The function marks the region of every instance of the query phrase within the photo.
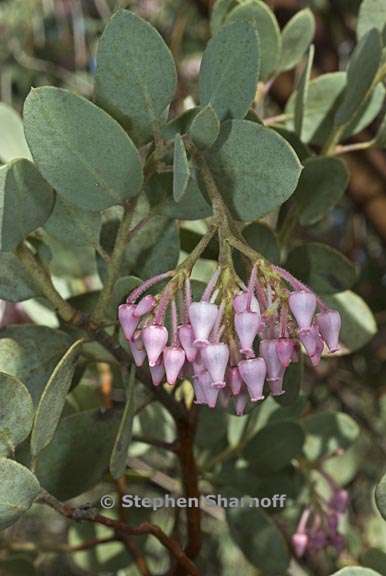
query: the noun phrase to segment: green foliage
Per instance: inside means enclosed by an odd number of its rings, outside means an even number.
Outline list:
[[[347,85],[343,95],[342,101],[336,112],[335,121],[336,125],[344,125],[348,123],[368,96],[379,67],[381,59],[382,44],[380,35],[377,30],[372,29],[364,35],[356,47],[350,59],[347,70]]]
[[[5,252],[14,250],[27,236],[31,232],[43,224],[48,218],[52,210],[54,202],[54,195],[52,191],[31,162],[25,159],[18,159],[0,168],[0,204],[2,208],[0,215],[0,250]]]
[[[381,479],[376,488],[375,494],[375,498],[377,506],[381,514],[386,521],[386,475],[384,475]]]
[[[13,253],[0,252],[0,267],[1,271],[0,280],[0,298],[13,302],[19,302],[33,297],[39,295],[39,290],[33,286],[33,284],[30,278],[18,259]]]
[[[356,567],[352,566],[354,567],[347,567],[342,569],[337,572],[336,572],[331,576],[381,576],[381,574],[370,569],[361,567]]]
[[[305,65],[299,80],[295,97],[294,110],[294,124],[295,132],[300,138],[302,135],[303,125],[307,102],[310,76],[314,55],[314,46],[311,46],[309,50]]]
[[[0,475],[1,479],[0,490],[0,529],[4,529],[13,524],[29,509],[40,492],[40,488],[39,483],[33,474],[26,468],[15,461],[4,458],[0,458]]]
[[[176,71],[174,61],[170,52],[159,33],[149,24],[131,12],[119,9],[106,27],[100,40],[97,53],[96,94],[97,101],[103,106],[110,110],[122,120],[135,142],[141,144],[149,140],[152,134],[158,133],[165,110],[172,100],[176,87]]]
[[[386,26],[386,6],[383,0],[362,0],[359,10],[357,25],[357,35],[359,39],[365,35],[370,30],[374,28],[378,29],[381,34],[384,34]]]
[[[315,157],[307,160],[302,171],[297,188],[293,196],[299,221],[304,226],[309,226],[314,224],[323,219],[328,213],[339,201],[343,195],[348,184],[349,175],[344,162],[338,158],[322,157]]]
[[[113,410],[104,413],[99,410],[88,410],[65,417],[61,421],[50,444],[40,452],[37,458],[35,472],[42,486],[49,492],[58,498],[64,500],[80,495],[97,484],[108,470],[110,455],[118,428],[121,415],[121,411]]]
[[[24,108],[24,122],[26,137],[35,162],[44,177],[67,201],[72,202],[80,208],[97,211],[120,203],[138,194],[142,184],[143,175],[138,153],[132,142],[122,128],[102,110],[90,102],[65,90],[51,87],[43,87],[32,91],[26,100]]]
[[[0,332],[0,371],[15,377],[22,381],[26,386],[35,404],[38,402],[45,385],[52,371],[71,343],[71,338],[63,332],[43,326],[33,325],[7,327]]]
[[[360,433],[359,426],[351,417],[344,413],[336,412],[323,412],[323,413],[307,416],[301,420],[306,435],[306,439],[304,447],[304,453],[309,460],[315,460],[323,456],[331,455],[339,449],[348,449],[358,437]]]
[[[207,148],[211,147],[217,138],[220,130],[220,123],[214,108],[209,104],[201,109],[193,119],[190,127],[189,132],[195,145],[199,148]]]
[[[273,230],[263,223],[257,222],[258,223],[253,223],[247,226],[243,229],[243,236],[251,247],[261,254],[271,262],[278,265],[280,261],[280,252],[277,238]]]
[[[61,416],[72,381],[81,350],[83,340],[77,340],[67,351],[55,368],[42,394],[38,404],[31,438],[31,452],[34,457],[49,444],[53,437]]]
[[[0,131],[2,136],[0,142],[0,160],[5,163],[13,160],[17,158],[25,158],[31,160],[31,155],[24,136],[22,120],[15,110],[9,106],[3,103],[0,103]]]
[[[58,240],[67,244],[77,246],[96,246],[98,242],[101,225],[101,217],[100,213],[83,210],[72,203],[57,195],[54,207],[52,212],[45,224],[44,227],[47,232]]]
[[[173,199],[178,203],[183,197],[187,191],[190,175],[190,168],[185,148],[184,143],[180,135],[177,133],[175,140],[174,148],[173,175]]]
[[[262,571],[267,576],[273,576],[280,573],[285,573],[288,567],[290,558],[284,537],[271,519],[262,511],[245,508],[227,509],[227,519],[233,538],[240,548],[250,563],[256,568]]]
[[[32,399],[27,389],[20,380],[5,373],[0,372],[0,404],[2,408],[0,411],[0,456],[7,456],[13,453],[16,446],[20,444],[30,433],[32,426],[34,414]]]
[[[350,288],[354,283],[356,279],[356,270],[352,263],[342,254],[324,244],[310,242],[299,246],[295,248],[289,253],[287,263],[287,268],[297,277],[319,294],[333,294]]]
[[[240,20],[250,22],[255,28],[257,32],[259,40],[259,45],[261,54],[260,59],[260,79],[265,81],[274,74],[278,67],[281,50],[281,39],[279,27],[274,14],[271,10],[263,1],[257,0],[246,0],[233,9],[228,16],[226,22],[231,22]]]
[[[257,36],[251,25],[245,22],[236,22],[221,29],[215,37],[209,42],[202,59],[199,78],[199,91],[200,103],[204,106],[210,104],[221,121],[227,118],[244,118],[255,94],[259,71],[259,45]]]
[[[279,68],[282,71],[291,69],[299,62],[307,50],[313,39],[315,30],[315,20],[311,11],[307,8],[299,11],[288,21],[282,32],[282,41],[281,54]]]
[[[294,192],[301,170],[301,166],[294,152],[284,139],[273,131],[254,123],[246,121],[235,120],[223,123],[219,137],[208,155],[208,161],[218,185],[222,190],[228,205],[237,218],[244,220],[251,220],[259,218],[282,204]]]
[[[110,460],[110,471],[114,479],[115,478],[119,478],[123,476],[127,466],[127,462],[128,450],[131,442],[133,422],[136,408],[135,403],[135,394],[134,394],[136,382],[135,373],[135,366],[132,364],[128,379],[126,391],[126,401],[118,431],[114,444]]]

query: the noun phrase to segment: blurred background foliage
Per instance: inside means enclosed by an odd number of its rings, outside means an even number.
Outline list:
[[[375,315],[379,331],[365,347],[350,355],[331,359],[316,368],[305,367],[304,389],[308,413],[324,410],[345,412],[354,418],[361,428],[360,438],[339,465],[332,460],[329,465],[333,474],[342,475],[352,497],[346,532],[348,547],[339,558],[320,555],[310,559],[305,572],[298,566],[290,573],[300,575],[304,573],[325,576],[346,563],[363,563],[386,575],[386,524],[375,509],[373,493],[386,459],[386,259],[384,250],[386,239],[386,166],[384,152],[373,149],[345,156],[352,174],[347,195],[320,224],[296,230],[299,239],[323,241],[337,248],[359,267],[360,273],[353,290],[365,300]],[[92,0],[0,0],[0,100],[20,111],[31,86],[47,85],[63,86],[88,97],[92,95],[97,40],[107,20],[118,6],[128,8],[154,24],[170,46],[178,65],[179,90],[172,108],[179,114],[190,104],[190,94],[195,93],[201,54],[210,36],[209,18],[212,6],[211,0],[142,0],[138,1]],[[79,552],[70,559],[65,553],[64,522],[51,511],[35,507],[25,520],[7,532],[0,544],[0,574],[27,576],[31,574],[118,574],[119,564],[123,568],[126,562],[122,545],[116,543],[91,553]],[[310,7],[316,18],[314,76],[344,68],[355,43],[355,29],[359,0],[272,0],[266,3],[274,10],[281,27],[301,8]],[[69,294],[82,293],[92,283],[93,270],[86,250],[61,248],[62,253],[56,248],[55,274],[67,287]],[[246,564],[236,546],[228,546],[227,534],[220,535],[221,525],[208,518],[220,540],[205,540],[203,556],[207,575],[215,576],[218,564],[215,558],[221,558],[224,576],[233,575],[236,570],[246,575],[258,574]],[[82,375],[84,385],[77,388],[74,395],[77,405],[89,408],[103,404],[103,390],[109,375],[89,369]],[[279,75],[275,81],[265,102],[265,117],[281,114],[296,82],[296,70]],[[163,430],[159,437],[168,438],[168,420],[160,407],[143,412],[143,428],[158,421]],[[95,536],[93,527],[71,527],[69,538],[73,545]],[[165,569],[160,549],[149,540],[146,544],[153,568],[159,573]],[[222,443],[223,424],[220,413],[215,412],[210,429],[217,432],[207,435],[205,441]],[[12,311],[12,321],[24,321],[26,312],[33,317],[44,312],[27,303],[21,309]],[[380,124],[378,119],[363,132],[353,137],[352,142],[370,140]],[[165,463],[168,456],[158,449],[148,459],[154,467]],[[171,518],[158,511],[154,518],[166,527]],[[63,543],[63,555],[50,553],[60,543]],[[23,550],[23,541],[32,539],[37,544]],[[184,249],[189,250],[189,235],[182,235]],[[37,573],[29,560],[39,556]],[[127,576],[136,574],[135,568],[121,572]],[[97,387],[100,393],[96,397],[89,392]],[[105,536],[102,528],[97,537]]]

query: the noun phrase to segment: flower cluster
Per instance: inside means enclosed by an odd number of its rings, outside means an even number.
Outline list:
[[[219,268],[208,283],[199,301],[192,301],[190,276],[174,275],[170,272],[156,276],[146,281],[129,295],[126,302],[119,307],[119,320],[137,366],[141,366],[147,359],[153,383],[156,387],[165,381],[173,386],[179,378],[191,378],[197,404],[206,404],[214,408],[219,397],[224,404],[234,397],[236,414],[242,415],[248,402],[263,400],[265,383],[273,396],[283,395],[283,379],[287,366],[298,359],[301,344],[313,365],[318,365],[325,343],[331,353],[338,349],[341,320],[338,312],[330,309],[307,287],[282,268],[256,264],[252,267],[248,284],[244,284],[225,268]],[[173,276],[159,296],[145,294],[154,284]],[[171,311],[171,329],[165,325],[165,317],[169,307]]]
[[[345,541],[343,536],[339,531],[339,521],[341,516],[347,511],[349,503],[349,495],[347,491],[336,485],[332,478],[325,474],[324,475],[330,483],[331,493],[329,500],[324,502],[320,497],[319,506],[315,509],[308,507],[304,510],[301,516],[295,533],[292,537],[292,546],[297,557],[301,557],[308,553],[313,553],[323,549],[327,546],[332,546],[338,553],[342,551],[345,545]]]

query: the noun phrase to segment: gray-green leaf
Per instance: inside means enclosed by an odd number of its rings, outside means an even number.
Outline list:
[[[359,39],[371,29],[376,27],[382,35],[384,33],[386,26],[386,4],[384,0],[362,0],[359,10],[357,26],[357,35]]]
[[[134,394],[136,381],[135,376],[135,367],[133,363],[130,370],[126,393],[126,402],[111,456],[110,461],[110,471],[114,479],[115,478],[119,478],[126,472],[128,451],[132,436],[133,421],[135,413],[135,398]]]
[[[333,294],[349,288],[353,285],[357,277],[355,266],[341,253],[334,249],[322,243],[310,242],[299,246],[293,249],[289,254],[286,266],[293,274],[313,289],[320,294]]]
[[[40,295],[39,290],[35,289],[27,273],[16,256],[12,253],[0,252],[0,267],[1,271],[0,278],[0,298],[6,300],[13,302],[18,302],[32,298],[36,296]]]
[[[336,412],[323,412],[318,414],[314,414],[306,417],[300,420],[306,434],[306,441],[304,447],[304,452],[307,458],[311,460],[315,460],[321,457],[333,454],[337,449],[341,449],[345,450],[351,446],[359,436],[360,430],[358,425],[351,417],[344,413]]]
[[[190,168],[183,140],[180,134],[177,134],[175,138],[174,149],[173,174],[173,197],[176,202],[180,201],[186,193],[190,176]]]
[[[56,431],[52,442],[39,454],[36,464],[36,474],[42,486],[59,499],[65,500],[79,495],[96,485],[108,470],[110,455],[121,417],[121,411],[111,410],[104,412],[97,410],[90,410],[76,413],[62,419]]]
[[[371,29],[361,39],[355,49],[350,59],[347,70],[347,83],[342,102],[338,108],[335,117],[335,123],[338,125],[343,125],[349,122],[361,105],[368,97],[380,64],[382,49],[382,44],[379,31],[375,29]]]
[[[32,159],[24,134],[22,121],[18,113],[6,104],[0,102],[0,131],[1,135],[0,144],[0,160],[5,163],[18,158]]]
[[[386,148],[386,113],[378,129],[375,140],[375,144],[381,148]]]
[[[23,441],[29,434],[31,430],[33,421],[34,411],[32,399],[27,389],[21,381],[14,377],[0,371],[0,455],[5,456],[13,453],[15,447]]]
[[[310,9],[306,8],[296,13],[287,23],[282,32],[282,40],[281,55],[279,69],[283,71],[293,68],[301,59],[313,39],[315,30],[315,19]]]
[[[248,0],[243,2],[232,10],[227,18],[226,22],[231,22],[239,20],[250,22],[255,28],[258,34],[261,57],[260,77],[262,81],[265,81],[276,72],[279,62],[281,47],[281,41],[280,30],[275,16],[271,9],[263,1],[257,0]]]
[[[194,118],[190,127],[189,132],[195,145],[199,148],[208,148],[212,146],[218,136],[220,128],[220,123],[214,108],[209,104],[200,110]]]
[[[270,129],[249,121],[236,120],[225,122],[221,128],[220,135],[215,144],[211,149],[207,159],[221,193],[237,218],[244,220],[253,220],[261,217],[279,206],[288,199],[296,187],[301,170],[301,165],[295,153],[286,140]]]
[[[54,435],[60,419],[66,400],[67,394],[70,388],[77,363],[81,350],[83,340],[81,339],[72,344],[55,368],[45,388],[37,406],[36,413],[31,439],[31,452],[34,457],[50,443]]]
[[[43,326],[27,325],[11,326],[0,331],[0,371],[5,372],[20,379],[27,387],[35,404],[37,404],[46,382],[52,371],[71,343],[71,338],[66,334],[58,330]]]
[[[285,540],[281,532],[271,518],[262,511],[247,507],[245,508],[230,508],[226,510],[226,517],[233,538],[249,562],[266,576],[275,576],[286,573],[288,568],[290,559],[289,554]]]
[[[331,208],[341,199],[348,185],[349,175],[348,171],[344,162],[338,158],[324,157],[315,157],[307,160],[299,180],[298,186],[293,196],[300,223],[304,226],[312,225],[324,218]]]
[[[381,514],[386,521],[386,473],[381,479],[376,488],[375,494],[375,498],[377,506]]]
[[[14,461],[4,458],[0,458],[0,476],[1,480],[0,487],[0,529],[4,529],[10,526],[17,521],[19,517],[29,509],[40,492],[40,486],[35,476],[24,466]]]
[[[98,243],[99,234],[101,225],[101,217],[100,213],[83,210],[79,208],[74,204],[66,200],[62,196],[57,195],[54,208],[50,216],[44,226],[47,232],[63,243],[76,246],[85,246],[89,245],[94,246]]]
[[[113,112],[124,123],[135,142],[142,143],[148,141],[153,132],[158,131],[162,115],[174,96],[177,78],[175,64],[171,53],[157,30],[148,23],[131,12],[124,10],[118,10],[105,29],[99,42],[97,54],[96,89],[96,98],[100,104]]]
[[[300,77],[295,95],[294,112],[294,126],[296,134],[297,134],[301,140],[305,111],[307,103],[309,83],[313,61],[314,55],[314,47],[313,44],[310,48],[304,68]]]
[[[50,187],[41,176],[35,167],[28,159],[17,159],[0,168],[0,251],[13,251],[27,236],[31,232],[43,224],[48,219],[54,204],[54,194]]]
[[[208,44],[202,58],[199,79],[199,93],[201,105],[210,104],[216,112],[220,120],[231,117],[236,118],[243,118],[255,96],[259,67],[259,51],[257,34],[251,25],[245,22],[236,22],[231,25],[223,27]]]
[[[31,91],[25,102],[24,109],[24,123],[26,136],[33,158],[42,174],[58,193],[81,208],[95,211],[119,204],[138,194],[142,186],[143,176],[139,155],[133,143],[118,123],[104,111],[82,97],[74,95],[66,90],[52,87],[43,87]]]
[[[380,573],[368,568],[367,568],[351,566],[342,569],[337,572],[334,573],[330,576],[382,576]]]

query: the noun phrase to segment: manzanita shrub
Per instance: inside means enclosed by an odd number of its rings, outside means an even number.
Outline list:
[[[340,202],[350,178],[341,154],[357,149],[386,145],[386,123],[378,120],[378,134],[369,142],[346,142],[378,118],[384,102],[386,12],[382,0],[364,0],[359,11],[356,44],[345,70],[314,77],[314,17],[309,9],[300,10],[281,31],[272,10],[260,0],[217,0],[212,11],[212,37],[203,53],[194,104],[177,116],[169,111],[177,90],[177,71],[171,52],[156,29],[127,9],[115,13],[99,40],[93,102],[62,88],[47,86],[32,89],[24,104],[23,123],[13,110],[1,108],[9,130],[1,147],[0,192],[1,329],[0,334],[0,528],[5,529],[40,519],[48,523],[61,516],[68,520],[68,542],[48,550],[72,554],[79,568],[94,574],[233,575],[236,571],[267,576],[311,574],[315,555],[324,554],[326,570],[344,576],[376,576],[377,572],[361,567],[343,567],[351,498],[345,486],[351,478],[335,472],[361,431],[353,418],[342,412],[311,410],[302,391],[303,369],[314,370],[365,345],[376,332],[374,317],[364,301],[351,290],[358,270],[343,254],[323,243],[300,240]],[[297,67],[297,85],[282,114],[267,118],[265,100],[277,75]],[[386,518],[386,479],[381,480],[374,495],[381,514]],[[32,319],[20,303],[31,299],[39,306]],[[242,505],[242,496],[253,497],[253,505]],[[171,497],[179,498],[180,505],[170,506]],[[24,551],[36,556],[36,547]]]

